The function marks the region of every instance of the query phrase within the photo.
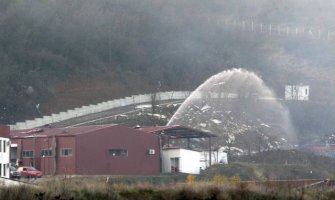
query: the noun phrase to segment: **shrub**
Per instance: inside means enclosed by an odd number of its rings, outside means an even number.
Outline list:
[[[240,175],[236,175],[230,178],[231,182],[235,185],[239,185],[241,181],[240,177],[238,176]]]
[[[188,184],[193,185],[194,185],[196,181],[196,177],[192,175],[188,175],[187,178],[187,180]]]
[[[212,180],[215,184],[224,184],[228,183],[228,178],[226,176],[222,175],[215,175]]]

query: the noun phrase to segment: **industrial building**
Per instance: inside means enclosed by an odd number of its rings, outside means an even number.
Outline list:
[[[158,175],[161,173],[175,173],[177,172],[195,174],[199,174],[201,170],[206,168],[213,164],[219,163],[217,152],[211,151],[211,139],[216,136],[211,133],[178,125],[170,126],[138,127],[134,128],[114,124],[110,125],[103,125],[87,126],[67,128],[57,128],[47,127],[23,130],[12,130],[10,134],[11,142],[11,152],[10,161],[19,165],[33,166],[47,175]],[[192,139],[201,139],[209,141],[204,150],[197,148],[193,148]]]
[[[48,127],[25,130],[19,130],[11,131],[12,153],[13,151],[11,160],[17,160],[19,165],[31,165],[42,171],[47,175],[67,174],[72,175],[156,175],[160,174],[160,141],[158,136],[154,134],[149,134],[139,130],[119,125],[99,125],[95,126],[91,126],[68,128],[52,128]]]

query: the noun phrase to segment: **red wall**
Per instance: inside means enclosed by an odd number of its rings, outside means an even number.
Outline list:
[[[0,123],[0,137],[7,138],[9,138],[10,131],[10,127],[6,125],[1,125]]]
[[[23,161],[23,165],[28,165],[35,160],[35,168],[42,171],[45,174],[51,175],[52,174],[75,174],[75,136],[63,136],[61,137],[35,137],[35,143],[33,138],[11,139],[12,143],[18,144],[17,154],[17,158],[19,158]],[[71,157],[61,157],[60,152],[61,148],[72,148],[73,154]],[[34,150],[34,158],[22,158],[21,154],[23,150]],[[41,154],[42,149],[52,149],[52,156],[47,156],[43,158]],[[57,151],[57,156],[55,156],[55,151]],[[57,145],[55,144],[57,139]]]
[[[108,127],[92,132],[71,136],[62,136],[36,137],[35,140],[31,137],[27,138],[11,138],[12,143],[18,144],[17,154],[17,158],[21,158],[21,154],[22,150],[33,150],[35,158],[22,158],[23,165],[28,165],[35,159],[35,167],[40,170],[45,174],[69,174],[92,175],[156,175],[160,173],[160,154],[159,137],[153,134],[143,132],[127,127],[117,125]],[[128,149],[128,157],[114,157],[109,155],[109,149]],[[72,148],[72,156],[67,157],[61,156],[61,148]],[[52,148],[52,156],[48,157],[41,157],[41,150]],[[155,149],[155,155],[148,155],[148,149]],[[55,156],[55,148],[57,151],[57,156]]]
[[[75,147],[76,141],[76,136],[72,136],[74,137],[58,137],[58,152],[57,163],[58,161],[57,168],[57,174],[76,174],[76,169],[75,161],[76,155],[76,145]],[[72,150],[72,156],[68,156],[68,157],[61,156],[61,149],[63,148],[71,148]]]
[[[156,175],[160,173],[160,152],[159,139],[157,135],[142,132],[134,129],[122,126],[115,126],[93,132],[86,134],[78,135],[77,140],[77,174],[117,175]],[[109,149],[128,149],[128,157],[114,157],[109,155]],[[155,149],[155,155],[148,155],[148,149]]]
[[[17,154],[17,158],[22,160],[24,166],[31,164],[29,163],[32,162],[33,162],[33,158],[21,158],[21,154],[22,150],[30,150],[35,151],[32,153],[36,154],[36,150],[34,150],[33,140],[32,138],[29,138],[25,139],[11,139],[11,143],[15,143],[18,144]]]
[[[55,157],[54,138],[50,137],[45,137],[47,138],[37,138],[36,143],[36,158],[37,162],[36,163],[36,167],[43,172],[43,174],[49,175],[51,174],[55,174],[55,170],[56,166],[54,165]],[[41,150],[43,149],[51,149],[52,151],[52,156],[41,157]]]

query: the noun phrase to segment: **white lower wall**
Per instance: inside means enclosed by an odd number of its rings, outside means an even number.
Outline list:
[[[172,149],[163,149],[162,152],[162,169],[163,173],[171,173],[171,158],[179,158],[179,166],[178,171],[182,173],[197,174],[201,173],[200,172],[200,152],[183,149],[176,149],[170,148]]]

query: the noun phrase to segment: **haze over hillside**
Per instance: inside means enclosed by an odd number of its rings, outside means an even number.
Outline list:
[[[334,49],[335,34],[333,13],[335,3],[324,0],[258,0],[254,1],[240,0],[187,1],[183,0],[144,0],[140,1],[122,0],[74,0],[70,1],[62,0],[41,1],[37,0],[5,0],[0,2],[0,110],[0,123],[9,123],[57,112],[85,104],[96,103],[109,99],[155,91],[160,81],[160,90],[193,90],[210,76],[227,69],[235,67],[245,68],[260,75],[267,85],[282,98],[285,84],[307,84],[311,86],[311,98],[314,102],[320,102],[329,106],[321,107],[313,104],[313,110],[295,106],[296,123],[302,127],[306,125],[305,114],[324,116],[323,111],[334,103]],[[330,33],[330,39],[319,39],[296,36],[288,37],[262,34],[226,24],[225,21],[231,22],[235,21],[287,27],[304,27]],[[332,130],[332,119],[331,108],[323,125],[318,122],[311,125],[311,132],[326,132]],[[325,129],[320,131],[320,127],[326,125]]]

